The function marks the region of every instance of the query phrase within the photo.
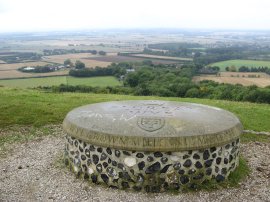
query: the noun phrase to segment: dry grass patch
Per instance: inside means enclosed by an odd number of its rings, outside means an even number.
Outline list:
[[[205,80],[211,80],[220,83],[238,84],[242,84],[244,86],[248,86],[255,85],[261,87],[265,87],[270,85],[270,76],[264,73],[250,73],[232,72],[224,72],[220,73],[220,76],[212,75],[204,75],[192,77],[194,82],[199,82]],[[253,76],[257,78],[252,78],[249,76]]]
[[[81,62],[85,63],[86,67],[92,68],[93,67],[99,66],[102,67],[106,67],[112,63],[110,62],[98,61],[90,58],[96,58],[100,56],[95,55],[90,54],[92,53],[78,53],[76,54],[68,54],[60,55],[44,56],[43,59],[44,61],[57,63],[62,64],[63,64],[66,59],[70,59],[74,64],[76,61],[76,60],[80,60]]]
[[[26,73],[15,70],[9,70],[5,71],[0,71],[0,79],[6,79],[17,78],[34,77],[38,77],[53,76],[68,75],[68,71],[70,70],[65,70],[52,72],[44,73]]]
[[[49,64],[50,63],[39,61],[41,62],[29,62],[21,63],[5,64],[0,64],[0,71],[5,70],[16,70],[21,67],[26,66],[35,66],[39,65],[41,66]]]
[[[153,59],[151,58],[156,59],[170,60],[185,61],[191,61],[194,59],[190,58],[175,57],[163,56],[156,55],[142,54],[132,54],[134,55],[130,55],[136,57],[148,58]]]

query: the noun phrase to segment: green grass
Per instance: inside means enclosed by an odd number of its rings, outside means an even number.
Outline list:
[[[270,61],[266,61],[250,60],[226,60],[228,61],[223,61],[215,63],[210,64],[209,66],[216,66],[220,67],[220,71],[226,71],[225,69],[228,65],[229,67],[234,65],[237,69],[242,66],[246,66],[251,68],[252,67],[270,67]]]
[[[242,134],[241,137],[241,143],[253,142],[257,141],[260,142],[270,142],[270,136],[264,135],[248,134]]]
[[[178,98],[150,97],[123,95],[103,94],[70,93],[48,93],[35,90],[21,89],[16,89],[0,88],[0,127],[4,127],[11,126],[15,124],[22,125],[27,125],[42,126],[48,124],[61,124],[66,114],[73,108],[87,104],[107,101],[120,100],[156,99],[189,102],[199,103],[219,107],[230,111],[239,117],[244,126],[245,129],[260,131],[266,131],[270,132],[270,104],[260,104],[244,102],[237,102],[216,100],[189,98]]]
[[[73,85],[78,85],[97,86],[103,87],[108,86],[114,86],[121,85],[121,83],[114,77],[110,76],[98,77],[84,78],[80,78],[68,76],[56,76],[54,77],[33,78],[20,79],[0,80],[0,85],[9,87],[26,88],[31,88],[41,86],[48,86],[64,84]]]

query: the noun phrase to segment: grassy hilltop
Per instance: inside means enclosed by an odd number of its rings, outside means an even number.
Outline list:
[[[151,99],[170,100],[174,101],[191,102],[209,105],[222,108],[232,112],[239,117],[245,129],[248,129],[258,131],[270,131],[270,104],[260,104],[244,102],[236,102],[219,100],[215,100],[192,98],[180,98],[144,96],[117,95],[113,94],[97,94],[75,93],[51,93],[34,90],[11,89],[7,88],[0,88],[0,128],[3,128],[17,124],[18,125],[27,125],[42,126],[48,124],[61,124],[66,114],[72,109],[79,106],[93,103],[117,100],[128,100]]]

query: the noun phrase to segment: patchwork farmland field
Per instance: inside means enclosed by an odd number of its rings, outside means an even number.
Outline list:
[[[0,71],[11,70],[16,70],[21,67],[26,66],[34,66],[41,65],[39,66],[50,64],[47,62],[39,61],[41,62],[31,62],[21,63],[5,64],[0,64]]]
[[[122,56],[113,55],[110,55],[106,56],[102,56],[93,58],[93,60],[98,61],[109,62],[113,63],[126,62],[141,62],[147,60],[147,58],[136,57]],[[151,59],[151,61],[155,64],[175,64],[176,62],[177,61],[165,60],[155,59]]]
[[[70,70],[64,70],[52,72],[44,73],[27,73],[21,72],[17,70],[8,70],[4,71],[0,71],[0,79],[5,79],[22,78],[38,77],[59,76],[68,75],[68,71]]]
[[[211,80],[220,83],[240,84],[247,86],[255,85],[261,87],[263,87],[270,86],[270,76],[264,73],[249,73],[231,72],[222,72],[221,71],[220,76],[212,75],[205,75],[197,76],[193,77],[193,81],[196,82],[202,81],[205,80]],[[249,77],[251,75],[255,77],[257,78]]]
[[[79,78],[68,76],[56,76],[54,77],[33,78],[20,79],[16,79],[0,80],[0,85],[3,86],[11,87],[24,88],[31,88],[41,86],[50,86],[63,84],[72,85],[76,85],[97,86],[103,87],[108,86],[118,86],[122,84],[116,79],[117,78],[111,76],[99,77],[83,78]]]
[[[270,69],[270,61],[266,61],[250,60],[226,60],[228,61],[224,61],[210,64],[209,66],[216,66],[220,67],[220,71],[227,71],[224,69],[228,66],[235,66],[236,68],[237,69],[242,66],[250,67],[269,67]]]
[[[45,56],[41,59],[43,59],[43,61],[56,63],[63,64],[66,59],[70,59],[74,64],[76,61],[76,60],[80,60],[81,62],[85,63],[86,67],[91,68],[98,66],[101,67],[105,67],[111,64],[111,62],[101,61],[99,61],[91,58],[97,58],[100,56],[93,55],[89,53],[78,53],[76,54],[69,54],[59,55]]]
[[[144,54],[134,54],[130,55],[130,56],[142,58],[153,59],[165,60],[178,61],[191,61],[194,59],[190,58],[175,57],[163,56],[156,55]]]
[[[68,70],[64,70],[52,72],[44,73],[26,73],[18,71],[17,69],[24,66],[35,66],[40,65],[40,66],[49,64],[51,63],[45,62],[27,62],[25,63],[4,64],[0,64],[0,79],[6,79],[17,78],[36,77],[51,76],[68,75]]]

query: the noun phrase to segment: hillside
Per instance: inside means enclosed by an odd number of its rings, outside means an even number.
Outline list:
[[[2,87],[0,92],[0,169],[3,170],[3,180],[0,184],[2,189],[2,197],[6,199],[19,199],[25,201],[31,199],[36,200],[38,196],[45,200],[50,199],[61,200],[64,198],[68,200],[79,199],[79,200],[90,199],[97,195],[102,201],[111,200],[119,201],[126,198],[126,192],[103,188],[92,184],[75,177],[63,164],[64,135],[61,124],[67,112],[76,107],[83,105],[92,103],[116,100],[147,99],[157,99],[199,103],[219,107],[231,111],[239,117],[243,124],[245,129],[260,131],[270,131],[270,109],[269,104],[260,104],[203,99],[189,98],[169,98],[104,94],[68,93],[51,93],[34,90],[11,89]],[[157,194],[154,201],[163,201],[164,197],[178,201],[182,199],[187,200],[191,197],[195,202],[203,198],[207,201],[212,198],[231,195],[233,201],[240,197],[246,200],[252,194],[254,201],[260,199],[266,200],[270,195],[265,191],[265,182],[269,177],[268,171],[269,159],[269,136],[261,136],[249,134],[245,134],[241,136],[241,156],[239,170],[224,184],[208,184],[203,191],[191,193],[172,194],[168,193]],[[145,201],[150,195],[143,193],[130,192],[129,195],[134,201]],[[70,190],[71,183],[76,188]],[[230,186],[235,187],[230,189],[224,188]],[[34,191],[31,186],[35,186]],[[80,189],[82,185],[85,189]]]
[[[236,102],[219,100],[215,100],[191,98],[170,98],[147,96],[133,96],[109,94],[96,94],[74,93],[51,93],[32,90],[13,89],[5,88],[0,88],[0,127],[7,127],[15,124],[20,125],[29,125],[42,126],[48,124],[61,124],[67,112],[76,107],[87,104],[116,100],[127,100],[150,99],[171,100],[176,101],[191,102],[209,105],[222,108],[232,112],[238,116],[246,129],[258,131],[270,131],[270,104],[259,104],[244,102]]]

